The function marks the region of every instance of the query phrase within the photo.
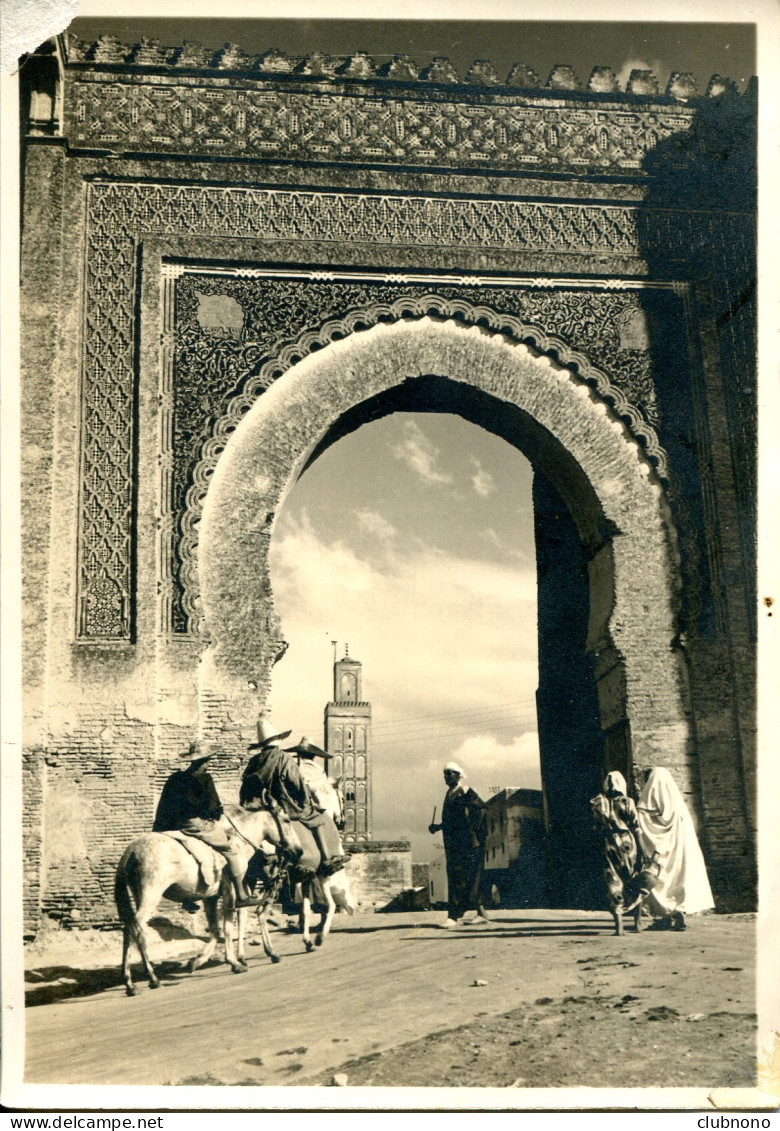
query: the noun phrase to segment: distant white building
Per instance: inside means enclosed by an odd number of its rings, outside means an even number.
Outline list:
[[[489,798],[486,804],[487,827],[488,826],[484,865],[486,869],[507,869],[518,861],[523,843],[523,822],[527,820],[544,822],[542,791],[517,787],[504,787]]]
[[[428,886],[430,903],[432,907],[438,904],[446,904],[448,900],[448,890],[445,853],[442,848],[428,864]]]
[[[544,906],[547,899],[548,878],[547,874],[546,823],[542,790],[506,786],[491,796],[486,803],[487,831],[484,864],[486,886],[496,885],[504,906]]]

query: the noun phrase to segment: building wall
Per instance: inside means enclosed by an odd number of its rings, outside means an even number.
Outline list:
[[[507,787],[489,798],[486,805],[487,836],[485,846],[485,867],[491,869],[506,869],[518,860],[523,842],[522,833],[524,820],[538,821],[543,824],[542,799],[541,791],[518,789]]]
[[[448,890],[446,866],[446,857],[442,851],[429,862],[429,896],[430,902],[433,907],[446,904],[448,899]]]
[[[378,909],[387,905],[402,892],[412,887],[412,869],[411,848],[408,841],[388,842],[377,842],[349,845],[349,851],[352,857],[347,866],[347,873],[354,899],[362,909]]]

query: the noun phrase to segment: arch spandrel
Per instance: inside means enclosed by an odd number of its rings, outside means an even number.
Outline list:
[[[623,390],[581,352],[542,326],[482,303],[477,306],[466,299],[427,292],[413,296],[407,295],[390,302],[352,309],[285,344],[256,372],[244,375],[239,393],[234,396],[203,445],[200,456],[192,470],[192,482],[186,493],[186,504],[181,519],[181,535],[177,547],[182,606],[192,632],[197,634],[201,628],[200,590],[197,563],[199,528],[204,500],[215,469],[228,442],[252,407],[281,376],[304,358],[334,342],[376,325],[426,317],[479,326],[530,346],[532,351],[552,357],[581,377],[628,427],[632,436],[639,441],[662,479],[668,477],[667,458],[652,423],[627,397]],[[365,422],[365,413],[349,425],[350,413],[347,409],[320,443],[325,446],[338,437]],[[316,447],[310,458],[318,456],[321,446]]]
[[[647,458],[622,421],[573,372],[527,346],[484,328],[425,316],[359,330],[294,363],[254,404],[232,433],[217,464],[204,502],[199,541],[198,568],[203,612],[210,646],[209,669],[224,686],[246,687],[248,678],[267,688],[275,656],[267,635],[275,620],[269,568],[270,536],[287,494],[338,420],[390,391],[443,382],[453,395],[439,411],[454,411],[516,444],[551,481],[566,502],[591,560],[591,622],[588,641],[605,673],[620,664],[620,692],[639,756],[682,765],[687,751],[687,724],[680,668],[674,652],[677,581],[673,537],[662,489]],[[647,671],[652,670],[652,694],[646,693]],[[608,694],[615,696],[613,675]]]

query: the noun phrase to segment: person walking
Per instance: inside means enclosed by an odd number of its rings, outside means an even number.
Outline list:
[[[658,880],[648,897],[647,907],[657,919],[650,929],[686,930],[685,915],[713,909],[714,902],[703,857],[691,815],[682,794],[668,769],[657,767],[649,770],[637,804],[640,844],[647,857],[656,852],[659,869]]]
[[[258,906],[262,900],[253,896],[246,886],[244,865],[235,843],[233,829],[223,817],[223,808],[212,777],[206,770],[206,764],[216,751],[205,749],[199,741],[194,741],[180,757],[189,759],[189,764],[185,769],[174,772],[165,783],[158,803],[153,825],[153,832],[166,832],[177,830],[202,841],[219,851],[225,858],[236,897],[236,908]],[[189,900],[183,904],[188,911],[197,910],[197,902]]]
[[[449,762],[444,767],[443,774],[447,789],[443,805],[441,824],[431,823],[428,830],[432,834],[443,831],[448,887],[448,906],[447,919],[440,926],[450,929],[456,926],[469,910],[476,910],[477,914],[472,922],[485,923],[489,920],[480,899],[486,829],[485,804],[476,792],[464,783],[465,773],[457,763]]]
[[[635,803],[627,794],[625,777],[619,771],[611,771],[605,778],[602,792],[590,800],[594,821],[602,838],[604,862],[604,878],[608,899],[618,935],[622,933],[622,915],[637,908],[647,894],[643,869],[643,858],[638,839],[638,818]]]

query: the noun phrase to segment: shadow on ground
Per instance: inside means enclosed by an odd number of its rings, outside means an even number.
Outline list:
[[[122,934],[116,930],[100,949],[100,954],[74,957],[73,961],[49,962],[43,961],[41,965],[27,968],[24,975],[26,1007],[44,1005],[124,987],[121,976]],[[163,943],[171,944],[182,943],[182,956],[154,958],[155,969],[163,980],[175,982],[183,976],[188,976],[187,965],[198,944],[205,942],[205,937],[193,934],[164,918],[151,919],[149,925]],[[134,947],[130,957],[135,975],[139,972],[140,957]]]

